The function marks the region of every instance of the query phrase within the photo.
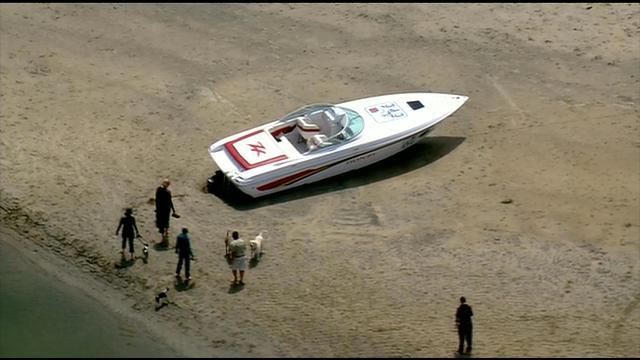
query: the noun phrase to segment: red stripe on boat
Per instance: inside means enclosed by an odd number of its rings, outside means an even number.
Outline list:
[[[285,134],[293,130],[296,126],[297,125],[293,125],[289,126],[278,129],[271,133],[273,135],[271,136],[277,137],[282,134]]]
[[[273,182],[262,185],[256,189],[262,191],[269,190],[287,183],[296,181],[308,176],[312,175],[312,174],[322,170],[327,167],[325,167],[318,169],[308,169],[296,174],[291,175],[277,180]]]
[[[305,128],[298,123],[293,125],[292,125],[278,129],[271,133],[273,137],[277,137],[280,135],[288,133],[297,127],[302,130],[308,132],[320,132],[320,128]]]
[[[230,154],[245,170],[254,168],[271,163],[289,158],[283,154],[273,158],[267,159],[263,161],[252,164],[248,163],[239,153],[233,145],[235,143],[246,138],[250,137],[263,131],[264,130],[260,130],[247,134],[229,142],[224,145],[227,150]]]

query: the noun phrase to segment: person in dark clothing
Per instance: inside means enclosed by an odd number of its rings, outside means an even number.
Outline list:
[[[140,237],[139,232],[136,225],[135,217],[132,216],[133,208],[127,208],[123,217],[121,217],[118,227],[116,231],[117,236],[122,227],[122,251],[121,251],[123,258],[126,245],[127,241],[129,245],[129,251],[131,256],[131,260],[135,259],[134,258],[134,247],[133,243],[134,237]]]
[[[177,236],[175,251],[178,255],[179,259],[176,271],[176,277],[179,277],[183,262],[185,266],[185,273],[186,281],[190,281],[190,260],[193,260],[194,258],[193,252],[190,243],[190,239],[187,228],[182,228],[182,233]]]
[[[161,235],[162,233],[162,239],[161,244],[168,246],[170,221],[170,214],[178,219],[179,216],[176,212],[172,200],[172,195],[169,189],[171,183],[168,179],[164,179],[156,191],[155,201],[156,211],[156,225]]]
[[[466,304],[466,300],[465,297],[460,297],[460,303],[461,303],[456,312],[456,325],[458,329],[459,341],[458,353],[461,354],[463,353],[463,348],[465,339],[467,343],[466,353],[470,353],[472,349],[472,323],[471,318],[473,315],[472,307]]]

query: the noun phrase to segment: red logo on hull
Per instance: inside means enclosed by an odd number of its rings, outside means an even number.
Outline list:
[[[251,146],[251,151],[255,151],[257,155],[258,157],[261,153],[265,154],[267,153],[263,150],[265,149],[264,145],[261,144],[261,142],[256,143],[258,144],[249,144],[250,148]]]

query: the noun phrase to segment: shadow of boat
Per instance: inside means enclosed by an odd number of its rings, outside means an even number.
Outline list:
[[[466,138],[462,137],[434,136],[429,137],[402,151],[388,158],[362,168],[345,173],[313,183],[304,185],[291,189],[257,198],[252,198],[236,189],[230,195],[214,194],[228,205],[238,210],[249,210],[318,195],[325,193],[358,187],[397,176],[431,164],[451,152],[461,144]]]

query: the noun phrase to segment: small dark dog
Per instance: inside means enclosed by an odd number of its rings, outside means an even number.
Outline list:
[[[169,290],[169,288],[166,288],[158,294],[155,298],[156,304],[156,310],[166,305],[165,300],[168,296],[167,294]]]
[[[138,238],[142,244],[143,246],[143,251],[142,249],[143,255],[143,259],[144,263],[147,263],[149,255],[149,248],[148,244],[143,241],[141,236],[139,234]]]

